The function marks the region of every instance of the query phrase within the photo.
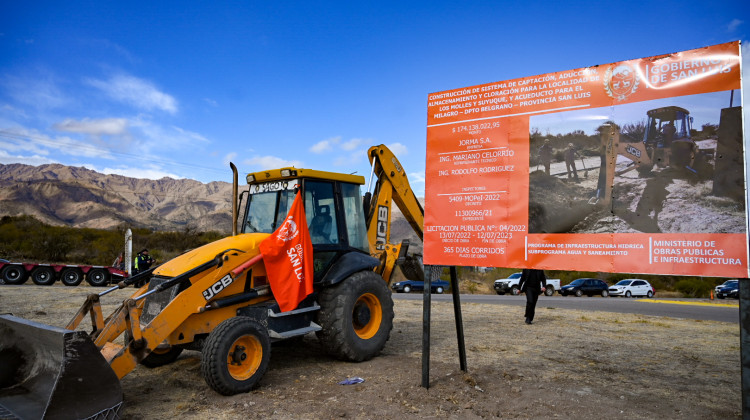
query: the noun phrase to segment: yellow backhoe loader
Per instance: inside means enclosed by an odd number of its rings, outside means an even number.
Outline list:
[[[272,342],[315,332],[324,347],[332,356],[349,361],[364,361],[377,355],[384,347],[392,329],[393,305],[388,284],[395,265],[406,258],[406,244],[390,245],[391,201],[395,201],[421,239],[423,212],[396,157],[383,145],[372,147],[368,153],[376,183],[363,202],[360,190],[365,177],[290,167],[247,174],[248,189],[242,216],[238,214],[238,181],[234,164],[233,213],[233,235],[187,252],[155,268],[126,279],[110,289],[90,296],[64,329],[36,323],[9,315],[0,315],[0,418],[116,418],[124,401],[119,380],[141,364],[151,368],[173,362],[184,349],[201,350],[201,373],[207,384],[218,393],[228,395],[245,392],[256,386],[268,367]],[[271,234],[285,218],[297,191],[301,192],[313,245],[314,291],[293,310],[281,312],[270,289],[259,243]],[[111,315],[103,315],[100,300],[103,296],[144,282]],[[407,272],[423,277],[418,259]],[[90,331],[82,325],[87,318],[92,322]]]

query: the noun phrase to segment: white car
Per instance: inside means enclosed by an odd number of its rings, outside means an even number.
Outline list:
[[[609,288],[609,296],[623,296],[627,297],[638,296],[645,296],[650,298],[655,294],[655,290],[648,281],[640,279],[624,279]]]

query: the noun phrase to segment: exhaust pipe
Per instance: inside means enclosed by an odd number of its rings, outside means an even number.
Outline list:
[[[230,166],[232,170],[233,174],[232,195],[232,236],[236,236],[238,232],[237,226],[238,210],[238,171],[235,165],[230,161]]]
[[[106,419],[117,418],[123,401],[123,395],[119,379],[87,334],[83,331],[74,331],[38,323],[9,315],[0,315],[0,418],[39,419],[80,419],[92,417]]]

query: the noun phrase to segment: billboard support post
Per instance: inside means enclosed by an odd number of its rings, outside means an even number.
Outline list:
[[[422,353],[422,379],[421,386],[429,390],[430,352],[430,329],[431,307],[431,286],[433,279],[438,279],[442,272],[443,266],[426,265],[425,270],[423,296],[423,330]],[[467,366],[462,316],[459,291],[457,271],[456,266],[451,266],[450,269],[452,297],[455,317],[458,349],[459,355],[459,363],[461,371],[466,372]]]
[[[750,279],[739,279],[739,301],[740,323],[741,370],[742,394],[742,418],[746,419],[750,419]]]
[[[459,356],[459,362],[461,371],[467,372],[467,366],[466,357],[464,336],[462,316],[459,291],[459,285],[458,281],[457,270],[455,266],[450,266],[451,286],[453,300],[454,312],[456,325],[457,341]]]
[[[430,265],[425,267],[423,295],[423,331],[422,354],[422,387],[429,390],[430,349],[430,335],[431,301],[431,284],[433,273],[440,270],[438,269],[440,268]]]

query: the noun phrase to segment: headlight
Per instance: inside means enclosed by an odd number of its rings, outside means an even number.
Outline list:
[[[255,179],[253,174],[248,174],[246,178],[248,184],[254,182]]]

